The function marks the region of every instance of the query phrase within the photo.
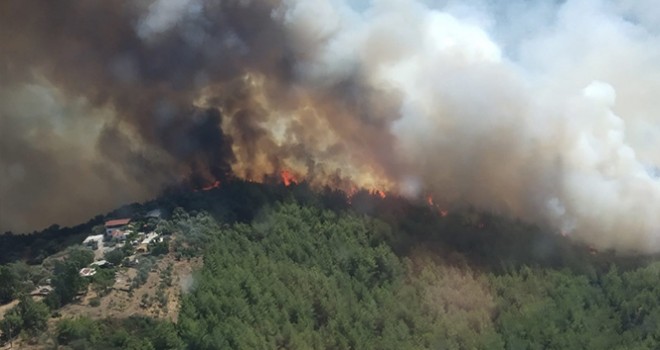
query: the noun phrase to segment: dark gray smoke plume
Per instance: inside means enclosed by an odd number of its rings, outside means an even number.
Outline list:
[[[210,180],[223,179],[231,173],[230,163],[234,161],[230,138],[221,131],[223,113],[215,106],[200,107],[194,104],[201,88],[213,83],[222,84],[240,79],[248,68],[278,74],[286,70],[280,53],[272,51],[268,46],[282,42],[281,33],[270,19],[270,7],[263,5],[243,6],[236,2],[213,5],[187,3],[183,8],[170,1],[152,3],[92,1],[83,3],[76,1],[2,2],[0,25],[2,87],[0,91],[2,123],[1,171],[3,176],[1,217],[2,229],[25,230],[43,227],[54,222],[68,224],[120,204],[154,195],[162,186],[185,178],[199,185]]]
[[[0,112],[2,132],[0,143],[0,222],[3,229],[30,230],[55,222],[69,224],[122,203],[152,197],[163,185],[185,179],[196,187],[232,176],[257,180],[285,169],[316,184],[329,184],[346,189],[357,186],[391,191],[417,199],[431,194],[435,202],[449,208],[460,203],[546,225],[598,248],[611,248],[624,252],[660,252],[660,9],[652,0],[630,2],[597,0],[539,1],[303,0],[261,1],[238,0],[72,1],[13,1],[0,3]]]

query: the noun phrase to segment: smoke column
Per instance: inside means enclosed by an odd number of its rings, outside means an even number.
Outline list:
[[[0,6],[0,229],[28,231],[55,223],[70,224],[122,203],[153,197],[163,185],[185,179],[197,186],[234,176],[256,180],[285,169],[315,184],[349,189],[352,185],[388,190],[414,199],[432,195],[435,202],[447,206],[465,205],[537,223],[600,249],[614,249],[623,253],[660,252],[660,10],[652,1],[423,1],[385,0],[363,1],[321,0],[244,1],[163,0],[124,2],[92,1],[4,1]]]

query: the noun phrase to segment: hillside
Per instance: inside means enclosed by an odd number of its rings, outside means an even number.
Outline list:
[[[105,217],[130,216],[137,218],[155,207],[166,213],[155,226],[158,233],[166,236],[167,250],[141,253],[137,265],[128,258],[112,269],[98,271],[90,281],[78,277],[77,271],[94,259],[91,249],[71,247],[35,266],[16,262],[3,265],[2,278],[40,282],[50,277],[54,291],[41,301],[20,296],[28,288],[20,284],[10,294],[20,300],[1,322],[4,339],[35,348],[90,349],[257,349],[261,348],[316,349],[533,349],[653,349],[660,341],[660,284],[660,263],[653,257],[623,257],[592,249],[527,224],[466,208],[456,208],[448,212],[428,203],[414,203],[398,197],[363,191],[347,196],[339,191],[313,191],[305,184],[259,184],[237,181],[206,191],[173,191],[155,201],[123,208]]]
[[[660,2],[651,0],[180,0],[96,1],[0,0],[0,349],[93,350],[329,349],[570,350],[660,350]]]

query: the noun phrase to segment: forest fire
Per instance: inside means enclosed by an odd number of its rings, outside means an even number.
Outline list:
[[[426,0],[228,0],[38,1],[0,0],[0,317],[0,348],[108,348],[117,343],[143,348],[388,348],[650,348],[660,337],[660,98],[660,8],[654,0],[470,1]],[[147,237],[127,238],[110,220],[129,217]],[[112,261],[116,268],[105,268],[99,257]]]
[[[378,196],[400,195],[437,210],[464,204],[557,229],[571,223],[571,237],[623,252],[660,252],[660,199],[657,114],[658,100],[638,92],[659,90],[658,59],[657,21],[650,21],[645,6],[601,6],[606,0],[556,2],[542,8],[562,15],[543,17],[548,30],[531,29],[523,41],[517,26],[504,25],[510,9],[488,13],[491,6],[449,6],[443,1],[411,1],[413,12],[401,1],[369,2],[356,7],[351,1],[332,2],[333,6],[315,6],[306,1],[148,1],[149,5],[129,6],[103,1],[87,5],[15,1],[2,15],[3,71],[0,94],[3,121],[1,166],[7,186],[0,186],[0,197],[13,204],[0,207],[0,230],[29,231],[57,220],[66,225],[111,208],[117,203],[151,199],[163,188],[177,185],[178,174],[195,173],[194,180],[183,180],[185,189],[207,191],[219,186],[213,180],[272,181],[287,186],[303,182],[316,190],[326,186],[347,192],[352,185]],[[573,50],[575,25],[584,29],[580,55]],[[87,205],[52,206],[52,198],[65,198]],[[539,15],[532,5],[511,7],[527,16]],[[602,27],[612,31],[612,45],[602,47]],[[48,17],[56,12],[60,29],[54,34]],[[85,173],[74,182],[62,173]],[[36,113],[35,106],[63,113]],[[584,13],[592,14],[595,21],[582,21]],[[534,54],[508,57],[510,51]],[[436,197],[426,200],[431,189]]]
[[[299,182],[298,181],[290,171],[286,170],[282,170],[280,173],[280,176],[283,184],[288,187],[292,184],[296,184]]]
[[[214,182],[199,189],[201,191],[208,191],[214,189],[219,188],[221,183],[220,182],[219,180],[214,181]]]
[[[435,204],[433,197],[430,195],[429,194],[426,198],[426,201],[429,206],[438,210],[438,214],[442,217],[446,217],[449,215],[449,211],[446,209],[438,209],[440,205]]]

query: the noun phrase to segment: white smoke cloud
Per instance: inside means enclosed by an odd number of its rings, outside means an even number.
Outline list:
[[[357,9],[340,0],[286,0],[273,16],[287,26],[298,60],[300,79],[311,86],[322,86],[358,73],[375,90],[395,90],[402,98],[398,119],[390,125],[397,142],[397,158],[410,166],[399,185],[404,193],[432,192],[438,201],[469,203],[485,209],[549,225],[597,248],[612,248],[624,252],[660,252],[660,181],[654,170],[660,166],[660,82],[660,22],[654,2],[612,2],[593,0],[570,0],[560,4],[529,2],[447,2],[432,4],[416,1],[381,0]]]

